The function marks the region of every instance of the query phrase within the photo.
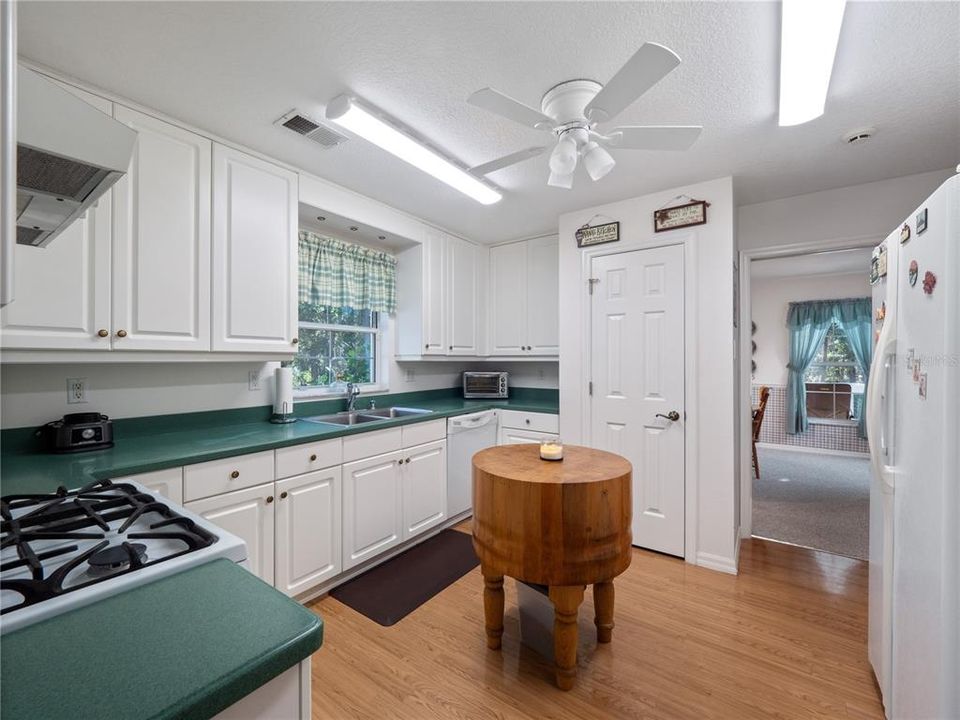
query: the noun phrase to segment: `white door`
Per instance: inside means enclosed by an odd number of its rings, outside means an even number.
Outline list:
[[[340,573],[341,563],[341,466],[336,466],[276,482],[276,588],[292,596],[304,591]]]
[[[0,342],[4,348],[110,350],[110,252],[112,191],[107,191],[84,215],[77,219],[44,248],[16,244],[14,248],[14,301],[0,310]],[[108,115],[112,112],[112,103],[74,87],[57,82],[62,87]]]
[[[447,355],[447,345],[445,341],[447,306],[445,299],[446,286],[445,281],[446,268],[447,236],[433,228],[428,228],[424,236],[423,259],[423,338],[424,344],[423,355]]]
[[[118,483],[129,481],[134,481],[157,493],[162,497],[176,504],[183,504],[183,471],[181,467],[160,470],[122,478],[114,478],[111,482]]]
[[[213,350],[249,352],[295,352],[297,319],[297,221],[298,181],[296,174],[280,167],[226,147],[213,145]]]
[[[555,356],[559,354],[559,242],[555,236],[526,241],[527,251],[526,354]]]
[[[525,243],[519,242],[490,248],[490,306],[491,312],[490,355],[519,355],[525,352],[527,341],[527,252]]]
[[[343,465],[343,570],[347,570],[400,543],[403,538],[401,480],[403,459],[407,457],[402,450]]]
[[[684,556],[684,440],[684,324],[683,311],[684,275],[682,246],[669,246],[593,258],[591,277],[598,280],[593,287],[591,321],[592,396],[590,425],[592,446],[625,456],[633,465],[633,544],[678,556]],[[676,413],[674,421],[664,416]]]
[[[481,262],[480,248],[472,243],[453,237],[448,237],[447,247],[448,281],[448,297],[447,308],[448,320],[447,331],[448,355],[479,355],[478,321],[479,301],[479,275]]]
[[[266,484],[186,503],[184,507],[200,515],[216,525],[244,540],[246,545],[248,569],[270,585],[274,584],[274,483]]]
[[[114,348],[146,350],[210,350],[210,273],[211,229],[210,210],[211,140],[119,105],[114,110],[115,118],[139,133],[129,171],[114,186],[113,287]]]
[[[498,436],[498,445],[513,444],[538,444],[544,439],[557,439],[558,435],[551,433],[547,433],[528,430],[524,430],[507,428],[500,428]]]
[[[404,460],[402,479],[403,492],[402,501],[404,524],[404,539],[412,537],[442,522],[446,517],[447,492],[446,479],[447,470],[446,439],[403,450]]]

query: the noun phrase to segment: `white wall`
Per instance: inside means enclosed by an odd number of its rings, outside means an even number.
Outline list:
[[[733,304],[734,220],[732,180],[728,177],[574,212],[560,216],[560,428],[562,436],[571,442],[589,442],[583,431],[583,420],[589,408],[584,372],[586,354],[590,351],[585,320],[588,304],[585,277],[581,275],[582,253],[574,239],[575,230],[597,214],[620,221],[621,247],[624,251],[659,245],[682,237],[687,239],[696,256],[696,266],[686,269],[686,303],[693,319],[696,341],[687,347],[693,372],[687,376],[687,462],[688,488],[697,488],[693,498],[688,495],[688,518],[696,515],[696,522],[687,524],[686,560],[733,572],[737,553],[735,425],[737,409],[735,399]],[[708,224],[657,235],[653,231],[653,212],[681,194],[709,201]]]
[[[820,241],[876,238],[879,242],[947,178],[954,174],[954,168],[936,171],[813,193],[738,207],[738,249],[742,251]]]
[[[753,320],[758,328],[752,339],[757,343],[757,350],[753,358],[757,364],[757,369],[753,376],[753,382],[757,384],[786,385],[787,379],[786,365],[789,359],[789,337],[785,322],[789,303],[798,301],[836,299],[871,296],[871,289],[866,272],[793,277],[752,279],[751,284]]]

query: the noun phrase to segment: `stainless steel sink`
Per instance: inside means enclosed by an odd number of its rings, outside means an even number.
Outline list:
[[[434,411],[414,408],[394,407],[381,408],[383,409],[365,410],[358,411],[364,416],[369,417],[375,417],[379,419],[388,419],[429,414]]]
[[[325,424],[332,424],[348,426],[379,421],[385,419],[378,416],[365,415],[355,411],[353,412],[344,412],[303,418],[304,421]]]

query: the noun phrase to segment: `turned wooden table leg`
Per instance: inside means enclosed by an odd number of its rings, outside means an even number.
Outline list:
[[[597,643],[610,643],[612,636],[612,631],[614,627],[614,601],[615,597],[614,586],[612,580],[593,584],[593,592],[595,611],[595,623],[597,630]]]
[[[488,575],[484,572],[484,599],[485,625],[488,649],[500,649],[503,631],[504,599],[503,583],[504,579],[502,575]]]
[[[554,651],[556,666],[556,683],[561,690],[569,690],[573,687],[576,676],[576,662],[578,639],[578,610],[583,598],[584,586],[550,586],[549,597],[555,608],[554,637]]]

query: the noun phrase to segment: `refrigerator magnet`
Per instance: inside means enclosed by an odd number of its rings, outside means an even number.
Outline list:
[[[915,358],[913,362],[913,382],[916,383],[920,382],[921,372],[920,373],[921,364],[919,358]]]
[[[905,243],[909,240],[911,235],[911,231],[909,226],[906,222],[901,229],[900,238],[901,245]]]
[[[918,235],[922,234],[926,229],[927,225],[927,208],[923,208],[916,216],[915,220],[916,226],[916,231]]]
[[[915,348],[911,348],[907,350],[906,359],[906,367],[912,370],[915,357]]]
[[[930,271],[926,271],[922,285],[924,294],[931,295],[936,285],[937,279],[935,274]]]
[[[927,397],[927,373],[920,374],[918,394],[920,398],[925,400]]]
[[[908,274],[908,280],[911,287],[915,286],[917,281],[918,273],[918,264],[916,260],[911,260],[909,267]]]

